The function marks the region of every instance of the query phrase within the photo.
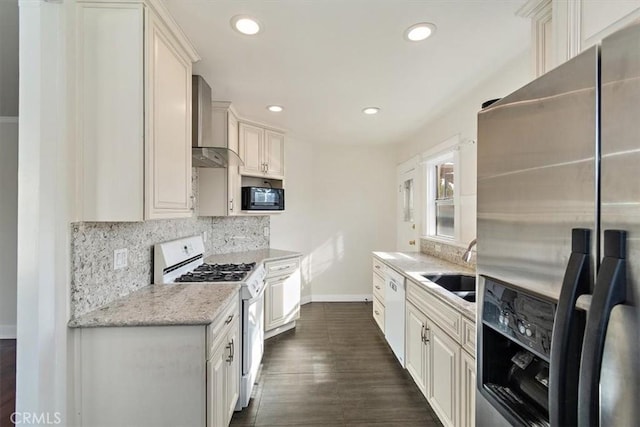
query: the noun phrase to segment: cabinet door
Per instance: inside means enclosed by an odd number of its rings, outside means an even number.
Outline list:
[[[226,340],[231,346],[231,351],[232,357],[227,361],[226,404],[226,422],[225,426],[228,425],[234,412],[237,401],[239,397],[240,383],[240,362],[242,357],[241,348],[241,343],[239,337],[239,327],[238,316],[235,316],[236,319],[233,324],[229,332]]]
[[[78,157],[80,178],[78,182],[79,219],[83,221],[142,221],[144,213],[144,35],[143,27],[144,11],[143,5],[78,3],[78,53],[77,95]]]
[[[273,131],[265,130],[265,142],[264,161],[266,164],[266,172],[267,176],[275,178],[284,178],[284,135]]]
[[[267,288],[265,294],[265,332],[284,324],[285,314],[284,300],[285,294],[285,278],[280,277],[275,279],[267,280],[266,284]]]
[[[406,368],[423,394],[426,396],[427,372],[426,344],[423,339],[427,322],[426,316],[411,303],[407,303],[406,308],[406,321],[405,325],[406,331],[406,349],[405,358]]]
[[[227,404],[227,385],[226,381],[227,377],[228,364],[227,359],[229,355],[229,350],[226,339],[223,342],[214,353],[212,358],[207,361],[207,406],[206,410],[207,414],[207,427],[225,427],[228,425]]]
[[[476,366],[475,359],[466,352],[462,350],[461,355],[460,393],[460,426],[465,427],[473,427],[476,425],[475,420],[475,403],[476,381]]]
[[[264,176],[264,129],[244,123],[239,123],[239,154],[245,165],[240,167],[241,174]]]
[[[228,208],[228,215],[235,215],[239,213],[241,208],[240,189],[240,178],[238,166],[230,166],[228,168],[227,190]],[[229,110],[228,115],[228,123],[227,127],[228,135],[228,148],[237,153],[239,152],[239,136],[238,123],[237,119],[233,113]]]
[[[146,86],[147,105],[145,183],[145,215],[146,219],[186,217],[191,216],[191,80],[191,62],[180,54],[168,32],[149,12],[147,16],[147,64],[148,70]]]
[[[460,350],[459,344],[433,323],[429,320],[427,324],[428,350],[428,369],[427,398],[430,404],[445,426],[457,426],[458,408]]]

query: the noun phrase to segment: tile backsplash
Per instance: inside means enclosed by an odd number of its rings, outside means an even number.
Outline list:
[[[205,244],[206,255],[269,248],[269,237],[265,236],[264,229],[269,227],[269,216],[244,216],[242,217],[197,217],[185,219],[157,220],[135,223],[72,223],[71,308],[71,316],[76,317],[108,303],[118,298],[152,283],[152,262],[153,244],[199,234],[207,233],[207,240]],[[114,250],[122,248],[128,249],[128,267],[114,271]]]
[[[469,268],[474,269],[476,268],[476,253],[474,248],[471,259],[469,263],[463,262],[462,257],[466,250],[465,248],[444,242],[421,238],[420,241],[420,252],[443,259],[450,262]]]

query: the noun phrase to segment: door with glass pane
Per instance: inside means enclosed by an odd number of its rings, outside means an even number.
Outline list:
[[[415,158],[398,166],[397,193],[397,251],[419,251],[419,225],[420,213],[419,209],[420,203],[418,187],[418,160]]]

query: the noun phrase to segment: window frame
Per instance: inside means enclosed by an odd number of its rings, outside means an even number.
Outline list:
[[[430,239],[443,240],[449,242],[459,242],[461,231],[460,223],[461,219],[460,208],[460,170],[459,151],[454,147],[426,159],[424,171],[425,173],[424,182],[426,182],[426,201],[424,213],[425,234],[423,237]],[[451,201],[446,200],[437,201],[437,185],[436,166],[445,162],[449,162],[453,163],[454,178],[454,194]],[[443,204],[452,204],[454,208],[454,228],[453,237],[437,235],[436,214],[436,206],[438,203]]]

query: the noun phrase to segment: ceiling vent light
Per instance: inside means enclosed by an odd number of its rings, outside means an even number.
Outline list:
[[[424,40],[431,36],[435,32],[436,28],[435,24],[429,23],[418,23],[410,27],[405,31],[404,36],[406,40],[415,42]]]
[[[281,112],[285,109],[281,106],[277,105],[271,105],[267,107],[268,110],[272,112],[277,113]]]
[[[367,107],[362,110],[363,113],[367,115],[373,115],[377,114],[380,110],[380,108],[376,107]]]
[[[232,18],[231,21],[232,28],[241,33],[245,35],[254,35],[261,31],[261,26],[259,22],[255,19],[251,17],[243,15],[237,15]]]

